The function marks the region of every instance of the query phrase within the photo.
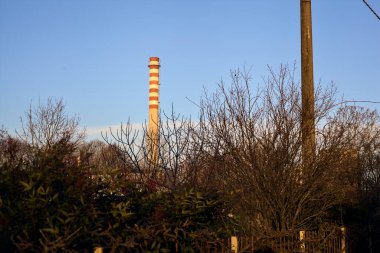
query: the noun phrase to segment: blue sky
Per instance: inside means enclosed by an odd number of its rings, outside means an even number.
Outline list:
[[[197,107],[187,100],[199,101],[204,86],[211,91],[215,90],[218,82],[222,79],[228,81],[230,69],[252,67],[253,85],[259,85],[267,74],[267,64],[276,68],[282,63],[297,64],[298,73],[300,68],[299,0],[205,0],[201,1],[157,0],[0,0],[0,123],[10,131],[20,128],[20,119],[30,104],[37,105],[39,100],[43,103],[50,97],[64,99],[68,115],[79,115],[82,126],[88,128],[92,135],[95,130],[125,122],[129,119],[136,123],[142,122],[147,118],[148,102],[148,61],[150,56],[159,56],[161,63],[160,80],[161,84],[160,93],[161,109],[169,111],[173,103],[176,112],[197,116]],[[380,101],[380,22],[360,0],[313,0],[314,81],[326,85],[334,81],[340,93],[348,99]],[[376,11],[380,14],[380,1],[367,0]],[[380,109],[380,105],[370,105],[373,109]]]

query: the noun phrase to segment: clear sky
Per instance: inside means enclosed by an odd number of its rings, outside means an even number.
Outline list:
[[[300,68],[300,37],[299,0],[104,0],[0,0],[0,123],[11,132],[20,127],[20,119],[30,104],[37,105],[39,100],[43,103],[50,97],[64,99],[68,115],[79,115],[82,125],[93,137],[96,129],[106,128],[130,120],[137,123],[146,121],[148,110],[148,61],[150,56],[159,56],[161,61],[160,80],[160,108],[169,112],[173,103],[176,112],[196,116],[199,109],[185,98],[198,102],[204,87],[211,91],[215,90],[218,82],[222,79],[228,82],[230,69],[252,67],[253,85],[259,85],[267,74],[267,64],[276,68],[282,63],[297,64],[298,73]],[[314,72],[315,82],[321,81],[325,85],[334,82],[346,99],[380,101],[380,22],[370,11],[361,0],[312,0],[314,57]],[[380,13],[380,0],[367,0],[374,10]],[[379,110],[380,105],[367,105]]]

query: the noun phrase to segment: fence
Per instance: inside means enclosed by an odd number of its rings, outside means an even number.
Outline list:
[[[270,252],[283,253],[291,252],[298,253],[308,253],[312,252],[325,253],[349,253],[346,247],[346,229],[343,227],[331,227],[328,229],[313,230],[293,232],[283,232],[264,237],[233,236],[229,239],[216,241],[217,242],[203,243],[200,245],[202,249],[201,253],[252,253],[263,252],[272,253]],[[99,247],[95,249],[94,253],[103,253],[103,248]]]
[[[234,251],[233,252],[245,253],[246,252],[277,252],[281,253],[290,252],[303,252],[307,253],[309,252],[332,253],[348,253],[346,245],[346,229],[343,227],[331,227],[328,229],[313,230],[284,233],[280,233],[265,237],[240,237]]]

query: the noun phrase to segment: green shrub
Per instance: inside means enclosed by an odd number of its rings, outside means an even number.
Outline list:
[[[132,182],[126,185],[124,195],[116,195],[107,190],[107,185],[92,179],[86,167],[78,164],[72,155],[72,150],[68,150],[64,144],[59,143],[48,150],[34,152],[27,162],[0,165],[0,230],[1,252],[92,252],[95,246],[101,246],[111,252],[198,252],[204,247],[213,243],[222,246],[221,239],[228,236],[229,222],[226,204],[218,194],[203,194],[192,190],[181,192],[150,192],[142,190]]]

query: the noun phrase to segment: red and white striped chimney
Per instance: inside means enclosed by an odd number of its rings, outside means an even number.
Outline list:
[[[160,66],[158,57],[150,57],[149,68],[149,109],[158,109],[159,105],[159,68]]]
[[[149,107],[148,132],[149,136],[148,137],[148,141],[150,157],[152,160],[156,160],[158,157],[158,145],[159,123],[159,70],[160,66],[158,57],[150,57],[149,66],[148,64],[149,70]]]

